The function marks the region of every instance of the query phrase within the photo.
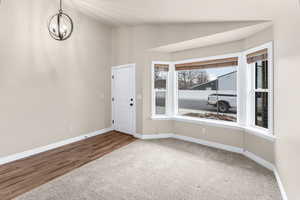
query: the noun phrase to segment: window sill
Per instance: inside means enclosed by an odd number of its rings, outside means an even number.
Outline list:
[[[191,123],[195,123],[203,125],[209,125],[217,127],[228,128],[236,129],[238,130],[242,130],[242,129],[236,122],[232,122],[220,121],[209,119],[204,119],[191,117],[181,116],[175,116],[172,118],[174,121],[178,121]]]
[[[251,127],[240,125],[238,123],[234,122],[216,121],[218,120],[205,119],[197,118],[182,116],[176,116],[172,117],[168,116],[152,116],[151,119],[154,120],[172,120],[182,122],[192,123],[196,124],[213,126],[215,127],[228,128],[236,130],[245,131],[246,133],[254,135],[268,140],[272,142],[276,142],[276,137],[270,132]]]
[[[154,120],[172,120],[172,118],[168,116],[164,115],[154,115],[156,116],[151,116],[151,119]]]

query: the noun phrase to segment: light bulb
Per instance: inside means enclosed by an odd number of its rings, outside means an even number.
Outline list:
[[[64,36],[67,34],[67,26],[66,25],[62,25],[60,29],[60,34]]]

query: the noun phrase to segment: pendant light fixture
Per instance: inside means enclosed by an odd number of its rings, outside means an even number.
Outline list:
[[[60,7],[58,13],[52,16],[49,21],[48,26],[49,33],[52,38],[59,41],[63,41],[69,38],[71,35],[73,31],[73,22],[70,16],[65,13],[64,12],[62,9],[62,0],[60,0]]]

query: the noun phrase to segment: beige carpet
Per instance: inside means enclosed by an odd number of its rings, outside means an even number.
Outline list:
[[[268,170],[247,159],[240,155],[210,148],[199,145],[172,139],[164,139],[162,140],[143,141],[139,140],[128,145],[82,167],[39,187],[32,191],[17,198],[19,200],[123,200],[240,200],[281,200],[279,190],[274,175]]]

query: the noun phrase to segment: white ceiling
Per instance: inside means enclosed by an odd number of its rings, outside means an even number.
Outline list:
[[[272,20],[272,14],[274,11],[272,7],[272,0],[69,0],[72,4],[83,12],[84,12],[110,24],[117,25],[132,25],[150,23],[194,22],[213,21],[227,21]]]
[[[159,47],[151,49],[151,51],[164,52],[174,52],[179,51],[196,48],[209,46],[217,44],[221,44],[223,43],[236,41],[244,39],[273,25],[272,24],[271,22],[264,22],[266,23],[261,23],[254,25],[246,26],[241,28],[237,28],[232,30],[201,37],[190,40],[185,41]]]

